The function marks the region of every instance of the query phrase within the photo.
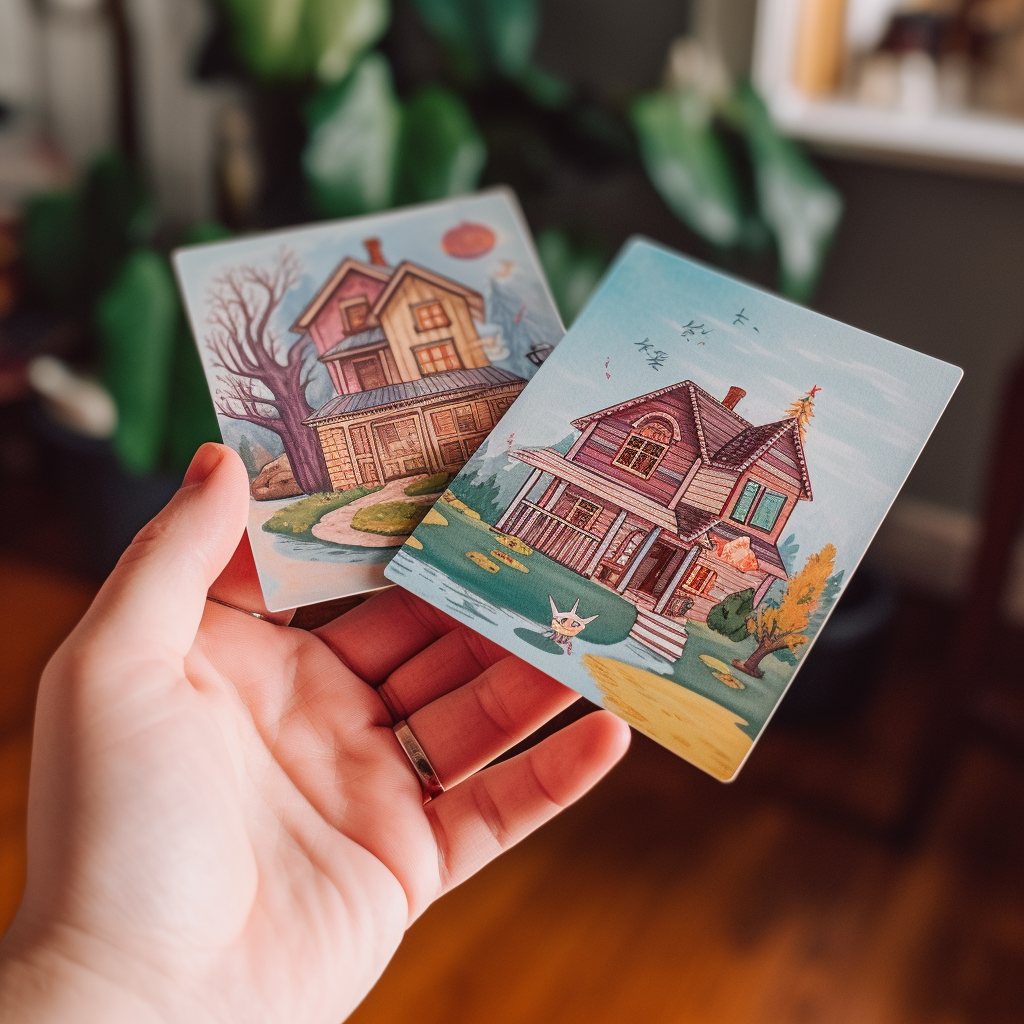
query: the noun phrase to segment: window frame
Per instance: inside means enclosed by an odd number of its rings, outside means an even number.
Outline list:
[[[451,319],[441,300],[433,299],[411,305],[414,327],[417,333],[421,333],[450,327],[452,323]],[[437,307],[440,311],[440,318],[444,319],[444,323],[432,323],[426,326],[421,319],[421,312],[429,307]],[[431,319],[437,319],[436,313]]]
[[[695,594],[706,594],[715,583],[718,575],[716,571],[697,561],[687,572],[680,585]],[[694,585],[694,581],[701,572],[705,574],[701,579],[699,584]]]
[[[770,534],[775,530],[782,512],[786,506],[788,498],[784,493],[776,492],[764,487],[763,492],[758,498],[749,515],[747,525],[766,534]],[[761,509],[764,502],[770,496],[781,501],[772,517],[770,526],[766,527],[754,522]]]
[[[654,474],[664,459],[670,447],[671,440],[664,442],[643,436],[639,430],[631,430],[629,434],[612,459],[612,465],[616,467],[646,480]],[[661,449],[648,472],[643,472],[630,465],[623,464],[620,460],[635,438],[639,445],[633,448],[634,456],[644,456],[643,445],[654,445]]]
[[[457,369],[464,369],[465,367],[454,340],[450,337],[431,342],[428,342],[412,347],[412,352],[422,376],[429,376],[437,373],[448,372]],[[453,356],[458,365],[453,367],[443,367],[439,369],[427,370],[424,366],[424,362],[420,354],[434,348],[439,348],[449,346]],[[434,363],[434,359],[429,362]]]
[[[745,525],[759,499],[761,491],[765,489],[763,485],[753,478],[748,478],[743,488],[733,504],[734,505],[728,517],[734,521]],[[736,514],[744,496],[753,485],[754,490],[741,517]]]
[[[367,329],[366,322],[369,318],[372,307],[366,296],[354,296],[340,301],[339,306],[346,335],[352,335],[360,333]],[[357,328],[352,327],[350,321],[350,309],[359,306],[365,306],[365,317],[362,325]]]
[[[575,527],[589,532],[594,523],[604,511],[604,507],[584,497],[578,497],[571,508],[564,517],[565,520]],[[585,525],[574,522],[572,518],[573,514],[580,508],[581,504],[585,504],[594,510],[591,514]]]

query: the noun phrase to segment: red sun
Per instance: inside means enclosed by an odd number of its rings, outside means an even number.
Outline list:
[[[493,230],[483,224],[465,221],[445,232],[441,244],[443,251],[453,257],[461,259],[474,259],[482,257],[492,250],[496,242],[496,236]]]

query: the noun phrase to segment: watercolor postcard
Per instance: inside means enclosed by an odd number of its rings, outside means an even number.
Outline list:
[[[266,604],[274,611],[381,588],[385,564],[506,411],[565,333],[513,193],[497,189],[475,195],[381,214],[182,249],[175,254],[175,267],[226,443],[239,452],[251,476],[248,530]]]
[[[858,564],[960,380],[960,369],[813,313],[639,239],[628,244],[565,339],[391,562],[385,575],[569,686],[722,781],[735,777]]]

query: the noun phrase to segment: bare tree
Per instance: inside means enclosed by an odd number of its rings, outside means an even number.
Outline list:
[[[300,340],[286,348],[271,322],[286,293],[299,281],[303,270],[295,252],[282,246],[271,269],[247,265],[232,268],[213,280],[208,296],[209,313],[207,319],[212,328],[205,340],[214,358],[213,365],[227,371],[217,378],[216,411],[231,418],[253,423],[273,431],[281,438],[296,482],[307,493],[332,489],[316,431],[303,422],[313,411],[305,395],[315,363],[308,340]]]

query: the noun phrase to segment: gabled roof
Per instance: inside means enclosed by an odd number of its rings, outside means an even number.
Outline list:
[[[486,318],[484,299],[480,293],[442,275],[438,274],[410,261],[402,261],[394,271],[387,285],[377,298],[371,310],[372,315],[378,316],[387,305],[394,293],[406,276],[412,275],[436,286],[463,296],[477,320],[483,322]]]
[[[749,422],[733,410],[729,409],[689,379],[657,390],[597,411],[572,421],[572,425],[580,430],[593,420],[603,418],[645,404],[651,400],[681,389],[686,391],[686,404],[691,412],[702,459],[706,463],[710,462],[712,452],[716,446],[712,440],[709,451],[708,435],[712,434],[712,439],[720,435],[731,436],[751,426]]]
[[[787,434],[791,435],[802,483],[801,499],[813,500],[798,420],[793,417],[776,422],[747,429],[734,437],[717,451],[710,462],[714,468],[743,472]]]
[[[324,304],[350,272],[355,271],[385,284],[393,275],[391,268],[368,264],[347,256],[339,264],[333,273],[305,308],[290,329],[293,333],[300,333],[306,330],[320,311]]]
[[[317,358],[322,362],[336,358],[349,351],[373,345],[386,343],[387,339],[383,329],[379,327],[372,327],[344,338]]]
[[[351,413],[362,412],[379,407],[405,403],[450,393],[523,382],[522,378],[500,367],[489,366],[477,368],[453,370],[428,375],[417,380],[387,385],[381,387],[338,396],[330,400],[303,422],[309,424]]]

